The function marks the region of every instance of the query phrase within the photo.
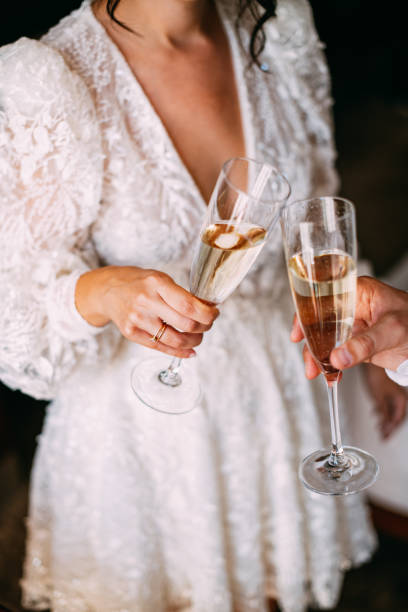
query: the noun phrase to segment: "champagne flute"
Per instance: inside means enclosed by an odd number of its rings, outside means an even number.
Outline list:
[[[305,486],[318,493],[330,495],[345,495],[358,492],[372,485],[377,477],[379,468],[373,456],[358,448],[342,445],[338,412],[337,387],[341,373],[330,364],[331,350],[342,344],[351,336],[354,319],[356,292],[356,255],[357,249],[354,206],[350,201],[336,197],[321,197],[291,203],[282,211],[282,227],[290,284],[298,318],[308,347],[325,377],[328,393],[332,442],[330,450],[318,450],[307,456],[300,465],[299,474]]]
[[[269,164],[238,156],[225,162],[217,179],[196,245],[190,276],[190,291],[199,298],[211,304],[219,304],[225,301],[246,275],[263,247],[268,234],[279,218],[280,212],[290,193],[289,183],[278,170]],[[198,403],[201,393],[199,381],[190,360],[175,358],[168,364],[168,357],[161,355],[144,360],[135,366],[131,375],[131,382],[134,392],[143,403],[158,411],[173,414],[189,412]],[[183,367],[183,377],[180,372],[181,362],[186,362]]]

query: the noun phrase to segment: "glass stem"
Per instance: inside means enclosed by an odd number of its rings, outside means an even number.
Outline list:
[[[182,379],[179,373],[182,363],[182,359],[174,356],[167,369],[160,372],[158,376],[159,380],[164,384],[174,387],[178,386],[182,384]]]
[[[344,452],[341,439],[340,425],[339,421],[337,389],[338,384],[337,380],[330,382],[326,380],[329,402],[331,433],[331,453],[328,462],[330,466],[337,467],[343,466],[346,462],[346,458],[344,456]]]

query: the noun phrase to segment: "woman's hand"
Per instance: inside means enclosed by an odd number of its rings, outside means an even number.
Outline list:
[[[75,299],[77,310],[88,323],[97,326],[104,326],[110,321],[114,322],[124,337],[132,341],[167,354],[183,358],[195,355],[193,348],[201,343],[204,332],[210,329],[219,312],[216,307],[206,304],[178,285],[165,273],[133,267],[108,266],[87,272],[79,278],[76,287]],[[153,343],[152,338],[161,327],[164,320],[167,324],[167,328],[159,341]]]

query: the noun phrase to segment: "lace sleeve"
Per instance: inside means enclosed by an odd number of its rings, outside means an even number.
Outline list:
[[[307,0],[278,0],[277,20],[271,20],[270,31],[268,36],[271,53],[280,57],[283,62],[282,74],[290,91],[302,114],[308,137],[307,163],[310,164],[312,196],[336,194],[338,187],[338,177],[334,167],[336,156],[333,134],[332,105],[330,77],[325,56],[323,51],[324,47],[317,35],[310,6]]]
[[[59,53],[39,42],[26,38],[0,49],[0,292],[2,296],[0,314],[0,377],[9,387],[18,388],[35,397],[49,399],[54,396],[61,380],[86,356],[96,356],[101,329],[88,325],[74,308],[74,292],[77,279],[84,271],[97,265],[97,257],[89,239],[89,228],[97,213],[101,192],[102,160],[99,131],[90,95],[80,78],[68,69]]]

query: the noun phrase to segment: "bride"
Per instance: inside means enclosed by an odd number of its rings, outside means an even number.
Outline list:
[[[265,611],[271,598],[286,612],[300,612],[310,605],[332,608],[338,599],[344,570],[369,558],[376,544],[361,497],[330,499],[307,492],[296,477],[299,460],[328,439],[325,390],[304,378],[301,354],[288,338],[293,311],[278,232],[273,235],[252,272],[220,310],[200,302],[186,291],[192,249],[210,193],[223,161],[241,155],[268,160],[286,172],[295,198],[336,191],[327,70],[306,0],[279,0],[275,15],[274,2],[219,0],[85,0],[80,7],[37,41],[23,38],[0,51],[1,112],[0,117],[1,288],[4,293],[0,318],[0,376],[6,384],[39,398],[52,399],[38,446],[32,477],[26,561],[22,585],[24,607],[59,612],[153,612],[187,609],[196,612]],[[202,404],[186,416],[170,417],[147,408],[132,394],[129,379],[133,365],[154,350],[182,357],[192,358],[204,391]],[[154,343],[164,319],[168,325],[159,341]]]

